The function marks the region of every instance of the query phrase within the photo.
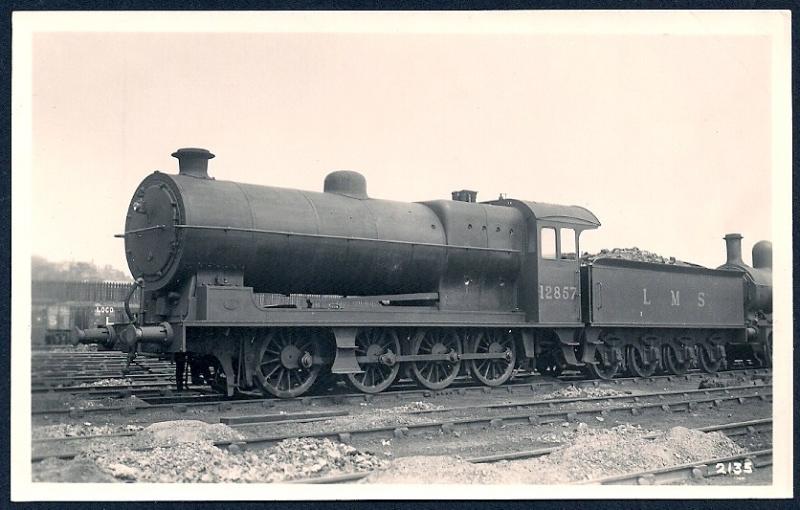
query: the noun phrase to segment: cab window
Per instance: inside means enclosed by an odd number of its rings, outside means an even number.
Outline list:
[[[544,259],[556,259],[557,255],[556,238],[556,228],[547,227],[541,229],[540,239],[541,245],[541,257]]]
[[[574,229],[566,228],[559,229],[560,239],[560,259],[566,259],[573,260],[577,257],[576,238]]]

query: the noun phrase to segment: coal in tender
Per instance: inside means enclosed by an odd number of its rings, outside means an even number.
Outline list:
[[[645,250],[642,250],[636,247],[624,248],[602,249],[600,252],[591,254],[585,251],[581,257],[581,261],[585,263],[590,263],[600,259],[618,259],[681,266],[692,266],[697,267],[697,264],[682,261],[672,256],[663,256],[659,254]]]

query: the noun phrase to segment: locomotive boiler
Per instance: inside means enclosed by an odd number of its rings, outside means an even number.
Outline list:
[[[363,175],[342,170],[327,175],[322,193],[216,180],[208,174],[208,161],[215,156],[205,149],[181,149],[173,154],[179,161],[178,175],[155,172],[141,182],[130,201],[123,235],[128,265],[142,295],[138,314],[129,313],[128,323],[79,330],[77,340],[176,357],[179,385],[187,362],[195,379],[221,385],[230,395],[237,389],[258,388],[277,397],[294,397],[337,375],[365,393],[382,391],[404,374],[430,389],[443,389],[462,373],[490,386],[504,383],[523,365],[555,373],[567,367],[583,369],[598,377],[609,378],[623,371],[646,376],[659,369],[681,374],[695,364],[712,373],[722,367],[733,352],[766,365],[767,342],[771,343],[771,271],[767,263],[769,242],[756,244],[753,269],[734,257],[718,269],[600,260],[587,264],[580,259],[580,234],[601,224],[588,209],[504,198],[478,204],[475,192],[461,189],[451,199],[409,203],[370,198]],[[644,292],[644,302],[630,300]]]

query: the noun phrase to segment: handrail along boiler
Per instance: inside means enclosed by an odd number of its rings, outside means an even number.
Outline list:
[[[578,256],[581,232],[601,226],[597,218],[584,207],[547,204],[506,198],[479,203],[473,190],[454,191],[453,199],[408,203],[370,198],[363,175],[343,170],[327,175],[322,193],[215,180],[208,175],[209,150],[186,148],[172,154],[180,161],[178,175],[155,172],[142,180],[128,206],[124,237],[127,262],[141,292],[140,311],[125,322],[77,331],[77,341],[102,343],[106,347],[175,357],[180,388],[187,362],[194,382],[208,382],[228,392],[257,388],[277,397],[295,397],[339,374],[360,392],[380,392],[405,375],[429,389],[443,389],[462,373],[490,386],[505,383],[520,366],[558,375],[563,368],[578,368],[605,380],[623,372],[645,376],[661,370],[681,375],[694,365],[713,373],[734,359],[767,366],[771,359],[771,243],[762,240],[753,247],[753,268],[741,262],[741,235],[727,235],[728,261],[718,269],[607,259],[584,261]]]

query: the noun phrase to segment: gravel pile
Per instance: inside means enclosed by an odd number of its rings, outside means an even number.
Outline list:
[[[89,445],[73,462],[54,461],[35,465],[34,480],[60,482],[145,482],[164,483],[277,482],[296,479],[377,469],[384,466],[384,462],[371,453],[362,452],[351,446],[325,439],[306,438],[285,440],[267,450],[252,452],[233,452],[215,447],[214,441],[235,440],[244,438],[237,431],[222,424],[213,424],[192,420],[179,420],[153,424],[141,430],[133,437]]]
[[[571,443],[575,442],[577,438],[583,438],[590,429],[586,423],[579,423],[576,427],[557,432],[550,433],[546,433],[538,437],[537,440],[546,443]],[[611,433],[616,436],[640,437],[640,436],[652,433],[654,431],[644,430],[641,426],[630,424],[622,424],[610,429]],[[572,424],[568,422],[562,422],[562,428],[570,427]],[[603,434],[606,429],[598,429],[593,433],[598,434]]]
[[[94,451],[83,454],[85,459],[94,461],[101,471],[110,475],[116,481],[171,483],[172,482],[211,482],[229,480],[221,476],[222,472],[231,472],[227,458],[229,454],[213,446],[210,441],[194,443],[186,443],[173,447],[157,447],[149,450],[111,449],[107,451]]]
[[[240,440],[244,438],[242,434],[232,428],[220,423],[212,424],[197,420],[174,420],[154,423],[146,427],[137,434],[135,447],[168,446],[185,443],[200,442],[229,441]]]
[[[184,442],[179,446],[159,447],[148,450],[116,449],[110,452],[87,454],[103,472],[107,473],[117,481],[169,483],[279,482],[295,479],[348,473],[376,469],[383,466],[383,462],[370,453],[361,452],[351,446],[324,439],[303,438],[282,441],[272,448],[264,451],[234,453],[214,447],[211,440]]]
[[[98,387],[121,386],[127,386],[133,384],[132,380],[128,378],[108,378],[94,381],[81,383],[76,386],[81,387]]]
[[[90,422],[86,422],[79,424],[59,424],[32,428],[32,439],[39,439],[69,437],[77,437],[114,434],[132,432],[136,432],[144,428],[137,425],[128,424],[122,425],[95,425]]]
[[[208,483],[233,482],[278,482],[296,479],[369,470],[381,467],[383,463],[370,454],[360,452],[352,447],[327,440],[297,439],[281,442],[273,448],[264,452],[242,453],[234,454],[215,447],[209,442],[187,443],[178,448],[158,448],[147,451],[125,451],[113,456],[95,458],[102,470],[112,475],[116,480],[167,483],[203,482]]]
[[[77,395],[71,395],[67,396],[58,396],[59,400],[62,406],[68,408],[84,409],[89,408],[112,407],[133,407],[146,405],[137,397],[132,395],[131,397],[122,399],[110,397],[102,397],[87,399]]]
[[[541,396],[542,400],[558,399],[581,398],[593,398],[610,396],[627,395],[631,393],[610,388],[592,387],[581,387],[569,386]]]
[[[420,411],[424,411],[444,409],[444,406],[427,402],[417,401],[406,404],[398,406],[393,407],[386,410],[387,412],[402,413]]]
[[[574,431],[559,438],[572,443],[546,456],[523,461],[501,462],[490,465],[474,465],[452,457],[412,457],[395,460],[384,469],[365,478],[363,483],[504,483],[551,484],[566,483],[671,466],[739,453],[743,450],[721,433],[706,433],[677,426],[653,439],[642,438],[648,432],[633,425],[623,425],[608,429],[593,429],[581,422]]]
[[[735,385],[730,382],[732,381],[716,378],[702,378],[698,385],[698,389],[714,388],[718,388]]]
[[[631,248],[623,248],[603,249],[598,253],[594,254],[584,253],[581,258],[582,262],[589,263],[602,258],[612,258],[664,264],[687,266],[695,266],[697,265],[679,260],[672,256],[668,257],[644,250],[640,250],[637,246]]]
[[[362,452],[351,446],[326,439],[305,438],[283,440],[269,451],[266,458],[262,458],[262,462],[266,462],[271,468],[273,472],[267,481],[276,481],[310,477],[333,473],[347,473],[377,469],[383,467],[385,463],[370,452]]]
[[[738,386],[746,386],[763,384],[765,383],[764,376],[755,375],[753,376],[746,376],[726,377],[722,378],[718,377],[710,377],[701,379],[698,385],[698,389],[715,388]]]
[[[573,444],[546,456],[525,463],[528,471],[534,477],[530,482],[549,484],[591,479],[676,465],[739,453],[741,448],[721,433],[706,433],[681,427],[675,427],[653,439],[643,439],[644,431],[636,427],[615,427],[611,429],[594,430],[583,424],[572,439]]]
[[[48,352],[95,352],[98,350],[96,344],[78,344],[77,346],[69,345],[47,347],[46,349],[42,349]]]

